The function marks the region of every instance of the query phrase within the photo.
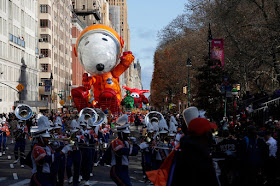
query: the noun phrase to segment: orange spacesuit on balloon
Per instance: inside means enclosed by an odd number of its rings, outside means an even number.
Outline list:
[[[82,83],[83,87],[74,88],[71,92],[74,101],[78,111],[86,107],[101,107],[103,110],[108,109],[114,113],[119,112],[119,108],[121,101],[121,91],[118,78],[130,65],[133,61],[134,57],[130,51],[126,52],[123,52],[123,56],[120,57],[124,43],[121,37],[112,29],[104,25],[93,25],[86,28],[81,34],[77,40],[74,52],[87,72],[88,72],[93,76],[88,76],[88,73],[84,73]],[[92,98],[89,91],[93,87],[94,96]],[[120,58],[120,62],[118,62]]]

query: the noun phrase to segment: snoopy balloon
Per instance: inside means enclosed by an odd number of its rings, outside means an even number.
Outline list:
[[[71,90],[73,99],[78,111],[86,107],[101,107],[103,110],[108,109],[114,113],[118,112],[121,101],[121,91],[118,79],[121,74],[127,69],[133,61],[134,57],[130,51],[126,52],[121,56],[124,44],[123,40],[116,31],[109,27],[104,25],[91,25],[82,31],[82,32],[78,38],[74,50],[75,54],[84,68],[88,73],[84,73],[82,81],[83,86]],[[89,92],[93,86],[94,99]],[[89,72],[91,76],[87,75]]]

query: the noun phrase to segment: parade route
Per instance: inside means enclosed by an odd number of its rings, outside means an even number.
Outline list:
[[[19,162],[16,164],[12,164],[15,160],[13,154],[14,144],[11,144],[11,140],[9,137],[8,140],[6,154],[0,157],[0,173],[1,171],[0,180],[0,185],[5,184],[11,186],[25,186],[29,185],[31,174],[31,168],[25,165],[25,167],[21,169]],[[110,179],[109,174],[110,166],[98,166],[93,168],[94,175],[90,179],[90,185],[101,186],[112,186],[116,184]],[[141,169],[141,153],[139,153],[138,156],[130,158],[130,176],[132,184],[136,186],[141,186],[148,185],[148,183],[144,183],[142,179],[143,177]],[[31,143],[28,139],[27,142],[25,151],[25,155],[30,151]],[[73,185],[68,183],[68,179],[65,173],[66,178],[65,179],[65,185]],[[131,128],[133,133],[135,134],[135,128],[133,125]],[[83,181],[79,184],[83,186]],[[8,156],[11,156],[11,159],[8,159]]]

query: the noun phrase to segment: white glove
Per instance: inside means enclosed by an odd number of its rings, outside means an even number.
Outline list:
[[[144,142],[139,145],[140,149],[144,149],[149,147],[149,145],[145,142]]]
[[[65,154],[66,154],[70,151],[72,151],[72,148],[73,144],[69,144],[65,146],[64,146],[62,150],[61,151]]]

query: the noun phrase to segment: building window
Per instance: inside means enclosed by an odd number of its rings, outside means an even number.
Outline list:
[[[50,65],[46,64],[41,64],[41,68],[42,72],[48,72],[48,66]]]
[[[51,28],[51,21],[47,19],[41,19],[40,22],[40,27],[43,28],[48,28],[46,27]]]
[[[48,5],[40,5],[40,12],[43,13],[50,13],[51,11],[50,10],[50,6]]]
[[[43,55],[45,57],[50,57],[51,55],[51,53],[49,49],[41,49],[41,55]]]
[[[13,37],[15,37],[11,34],[9,34],[9,41],[13,41]]]
[[[48,97],[50,96],[46,95],[41,95],[41,100],[48,100]]]
[[[82,10],[85,10],[85,5],[83,5]]]
[[[41,34],[40,37],[42,42],[49,42],[50,44],[51,40],[51,36],[47,34]]]

